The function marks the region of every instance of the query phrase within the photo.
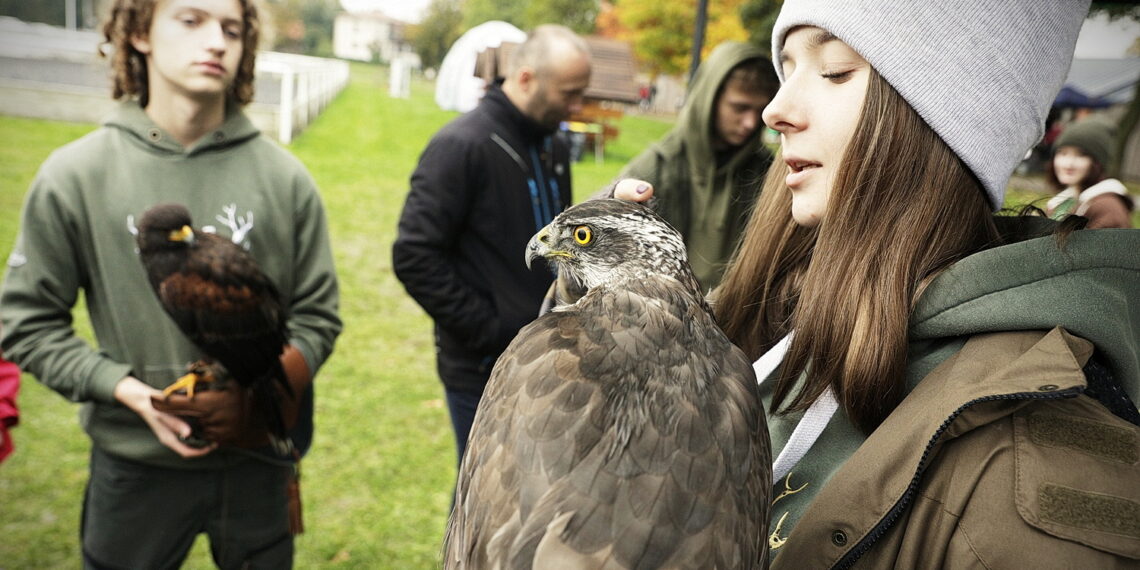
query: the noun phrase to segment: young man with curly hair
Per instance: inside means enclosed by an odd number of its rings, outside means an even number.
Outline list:
[[[116,0],[104,29],[114,72],[114,97],[123,101],[98,130],[55,151],[41,167],[25,200],[20,230],[1,293],[4,355],[68,399],[82,403],[81,423],[93,442],[80,531],[85,568],[169,568],[181,565],[198,534],[207,533],[215,563],[222,568],[290,568],[297,517],[291,517],[294,459],[276,457],[266,445],[260,428],[244,420],[245,394],[235,389],[199,392],[192,398],[176,395],[163,399],[161,391],[201,355],[164,312],[151,290],[136,251],[136,224],[143,211],[160,201],[184,203],[200,224],[245,246],[275,283],[289,309],[289,339],[281,357],[296,399],[297,412],[290,436],[302,454],[312,440],[312,376],[329,355],[342,325],[337,313],[338,292],[323,206],[313,180],[299,161],[258,132],[241,110],[252,98],[259,19],[253,0]],[[75,336],[70,313],[82,291],[98,344],[95,348]],[[196,418],[200,430],[194,431],[187,417]]]

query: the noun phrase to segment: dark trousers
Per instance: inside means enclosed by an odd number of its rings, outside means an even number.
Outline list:
[[[446,400],[456,440],[458,461],[461,465],[475,415],[482,393],[454,390],[445,387]]]
[[[286,484],[290,468],[253,459],[235,458],[234,465],[221,469],[202,470],[162,468],[122,459],[93,448],[81,524],[81,539],[85,569],[135,568],[162,569],[180,567],[198,534],[205,532],[209,537],[212,557],[219,568],[291,568],[294,551],[293,539],[288,530]]]

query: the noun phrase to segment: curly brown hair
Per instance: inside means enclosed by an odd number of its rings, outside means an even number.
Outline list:
[[[113,75],[113,99],[138,96],[141,107],[148,104],[146,57],[131,45],[131,37],[145,37],[149,32],[158,0],[116,0],[103,27],[104,41],[101,45],[100,55],[111,59]],[[238,0],[241,7],[243,24],[242,57],[235,77],[227,95],[239,104],[245,105],[252,101],[254,93],[255,66],[256,50],[260,35],[260,21],[255,0]]]

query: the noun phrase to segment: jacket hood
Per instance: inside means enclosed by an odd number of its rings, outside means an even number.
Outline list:
[[[739,42],[724,42],[714,49],[708,59],[699,66],[685,105],[675,126],[662,143],[666,150],[666,155],[675,154],[670,147],[685,145],[694,189],[701,194],[707,193],[717,169],[717,158],[712,146],[715,135],[715,104],[720,87],[729,73],[734,67],[747,60],[767,57],[762,50],[750,44]],[[729,163],[734,162],[746,154],[755,154],[760,144],[760,135],[765,127],[761,125],[749,140],[739,147]]]
[[[208,133],[188,147],[184,147],[169,134],[157,125],[133,99],[121,103],[104,121],[105,126],[122,130],[133,136],[134,140],[155,152],[161,154],[174,154],[190,156],[239,144],[257,136],[261,133],[244,114],[240,106],[232,102],[227,103],[226,114],[223,124],[212,132]]]
[[[1125,388],[1134,401],[1140,400],[1140,230],[1105,229],[1076,231],[1069,235],[1063,247],[1052,235],[1029,239],[979,252],[956,263],[936,278],[921,297],[911,317],[911,342],[994,332],[1025,330],[1047,330],[1060,326],[1078,336],[1091,341],[1104,357],[1114,376]]]

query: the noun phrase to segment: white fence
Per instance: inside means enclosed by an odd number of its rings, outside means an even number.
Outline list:
[[[349,64],[345,61],[273,52],[259,53],[256,69],[259,75],[273,75],[279,78],[279,97],[276,105],[278,139],[283,143],[289,143],[294,135],[302,130],[323,111],[347,84],[349,77]]]
[[[0,17],[0,113],[21,116],[80,122],[100,122],[113,108],[108,61],[98,57],[97,51],[102,35],[92,31],[76,31]],[[288,143],[315,119],[348,83],[350,67],[346,61],[273,52],[262,52],[258,55],[255,99],[245,110],[251,119],[263,132],[273,135],[282,143]]]

